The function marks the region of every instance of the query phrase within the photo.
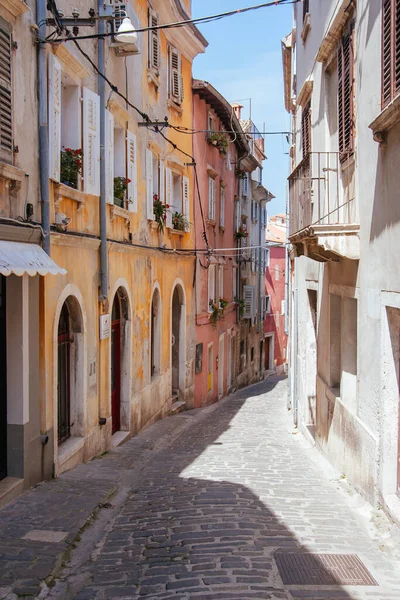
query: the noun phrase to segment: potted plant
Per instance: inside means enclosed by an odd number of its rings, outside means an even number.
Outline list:
[[[213,299],[209,299],[209,306],[211,310],[210,319],[213,326],[215,326],[220,315],[220,311],[219,307]]]
[[[235,174],[236,178],[241,179],[245,179],[247,174],[245,173],[247,172],[241,169],[237,168],[235,170]]]
[[[157,194],[154,194],[153,199],[153,208],[155,220],[158,226],[158,232],[163,233],[166,220],[166,214],[168,209],[170,205],[162,203]]]
[[[172,224],[174,229],[178,231],[187,231],[189,228],[190,224],[189,222],[183,214],[178,212],[175,212],[172,217]]]
[[[78,187],[78,177],[82,172],[82,163],[83,153],[82,149],[63,148],[61,151],[60,172],[60,182],[75,189]]]
[[[229,303],[227,299],[223,298],[220,298],[219,302],[219,306],[222,313],[223,314],[226,307]]]
[[[208,137],[208,142],[212,145],[216,146],[221,153],[225,155],[227,154],[228,143],[228,139],[226,134],[223,132],[215,132]]]
[[[248,236],[248,232],[246,228],[242,225],[240,225],[238,229],[235,233],[234,235],[236,240],[239,240],[243,238],[247,238]]]
[[[124,177],[119,176],[114,178],[114,202],[117,206],[124,207],[124,203],[126,192],[128,185],[131,181],[131,180]]]

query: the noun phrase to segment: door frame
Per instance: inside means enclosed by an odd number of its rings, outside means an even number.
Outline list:
[[[114,297],[111,313],[112,316],[114,309],[114,305],[118,306],[117,318],[111,321],[111,336],[110,340],[111,352],[110,372],[111,386],[111,421],[112,435],[121,429],[121,381],[122,377],[121,360],[122,341],[121,328],[121,301],[117,292]],[[116,383],[115,392],[116,398],[113,397],[113,371],[114,373],[114,380]],[[113,341],[113,334],[115,334],[114,339],[114,344]]]

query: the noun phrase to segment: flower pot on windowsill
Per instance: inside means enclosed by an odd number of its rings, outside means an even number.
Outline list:
[[[78,177],[82,171],[82,161],[83,153],[81,149],[62,148],[60,159],[60,181],[65,185],[74,189],[78,189]]]

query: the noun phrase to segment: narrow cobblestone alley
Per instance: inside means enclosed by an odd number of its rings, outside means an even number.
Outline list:
[[[89,600],[153,598],[159,600],[299,599],[308,600],[398,600],[400,596],[400,569],[396,559],[398,547],[396,534],[382,515],[378,529],[371,527],[370,519],[360,498],[347,490],[346,485],[300,435],[295,435],[286,414],[286,380],[271,379],[241,391],[206,409],[187,412],[159,422],[123,446],[27,493],[0,511],[1,541],[0,598],[14,599],[18,597]],[[277,553],[357,554],[379,586],[301,585],[283,585],[275,558]],[[33,540],[32,530],[64,532],[69,536],[57,542]]]

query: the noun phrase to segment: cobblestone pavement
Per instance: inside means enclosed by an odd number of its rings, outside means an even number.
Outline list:
[[[95,600],[147,598],[157,600],[244,600],[248,599],[291,600],[400,600],[400,575],[398,530],[391,526],[379,510],[368,512],[365,504],[302,437],[293,433],[286,411],[286,382],[273,378],[234,394],[210,408],[186,412],[159,422],[118,449],[51,482],[40,485],[0,511],[0,598],[11,600],[19,598]],[[377,587],[283,585],[274,557],[277,550],[297,552],[357,554],[378,583]],[[69,536],[59,544],[21,539],[34,529],[65,531]]]

